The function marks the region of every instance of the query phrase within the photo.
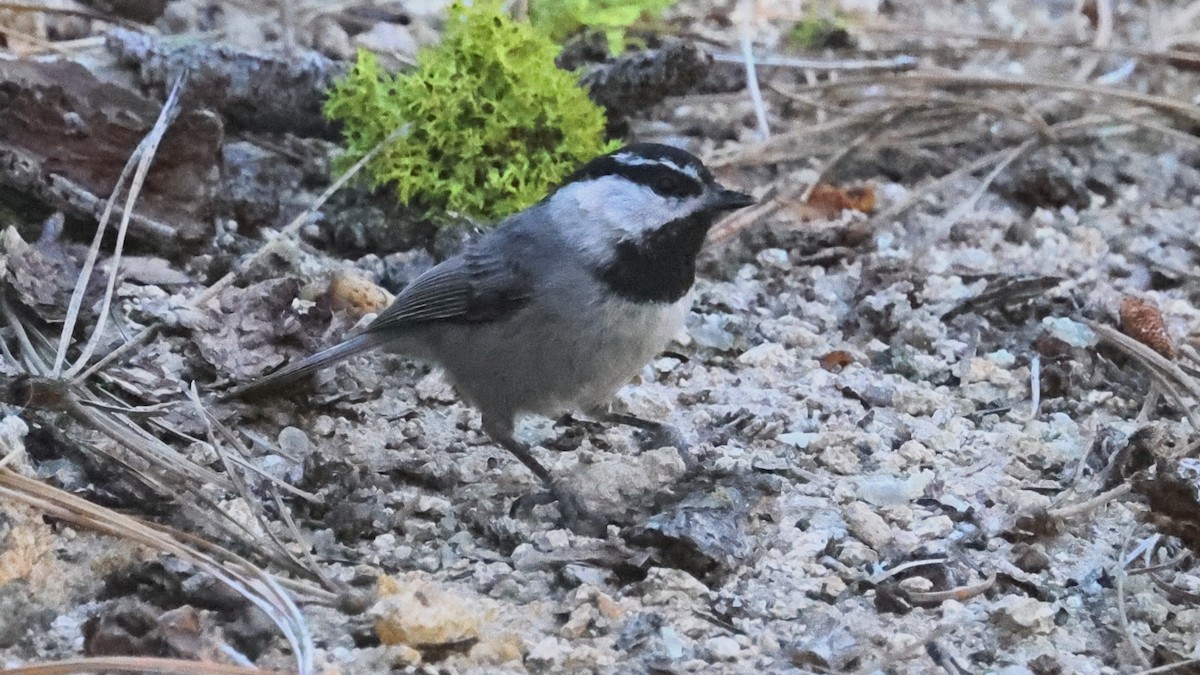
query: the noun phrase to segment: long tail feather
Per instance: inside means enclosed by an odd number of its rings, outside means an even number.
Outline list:
[[[226,401],[237,398],[243,399],[258,396],[282,393],[287,386],[296,382],[327,366],[372,348],[379,344],[379,337],[371,333],[364,333],[285,367],[256,381],[236,388],[222,395],[219,400]]]

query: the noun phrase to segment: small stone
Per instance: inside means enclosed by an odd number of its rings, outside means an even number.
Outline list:
[[[314,422],[312,427],[313,433],[320,437],[329,437],[334,433],[335,427],[335,423],[332,417],[328,415],[320,415]]]
[[[571,535],[567,530],[560,529],[545,531],[545,541],[548,547],[552,550],[559,550],[568,548],[571,543]]]
[[[923,539],[939,539],[947,536],[954,530],[954,523],[947,515],[940,515],[925,519],[915,524],[911,529],[913,534]]]
[[[330,16],[320,16],[312,23],[312,45],[315,50],[334,60],[350,60],[354,55],[354,50],[347,32]]]
[[[523,643],[519,636],[510,632],[496,637],[488,638],[482,640],[471,648],[469,654],[472,661],[484,665],[498,665],[521,660],[523,655]]]
[[[366,315],[380,312],[392,302],[393,296],[365,276],[357,272],[347,270],[338,273],[330,283],[328,294],[332,308],[346,311],[348,315],[356,319]]]
[[[1167,623],[1168,617],[1173,610],[1171,603],[1163,597],[1161,593],[1150,591],[1144,591],[1132,595],[1128,602],[1128,614],[1131,619],[1143,621],[1155,630]]]
[[[1086,325],[1066,318],[1052,317],[1047,317],[1042,320],[1042,325],[1048,334],[1074,347],[1081,348],[1090,348],[1098,342],[1094,331]]]
[[[380,578],[378,585],[379,599],[369,611],[374,620],[375,630],[384,645],[434,646],[460,642],[478,638],[483,625],[491,619],[494,612],[484,608],[479,598],[467,598],[425,578],[424,573],[412,572],[396,578],[384,576]]]
[[[197,440],[189,444],[184,453],[187,458],[198,465],[208,466],[220,460],[220,456],[212,445],[204,441]]]
[[[902,479],[891,475],[883,475],[863,476],[854,480],[858,498],[878,507],[891,506],[906,504],[922,495],[926,487],[934,478],[933,472],[923,471],[908,476]]]
[[[529,652],[527,656],[527,660],[551,663],[560,660],[566,656],[571,650],[569,644],[562,640],[554,636],[546,636],[535,645]]]
[[[934,586],[933,582],[928,578],[920,576],[913,576],[902,579],[898,585],[907,592],[927,593],[933,590]]]
[[[591,604],[582,604],[572,610],[567,620],[560,630],[561,636],[576,640],[585,637],[594,624],[598,616],[597,608]]]
[[[1176,613],[1172,622],[1174,626],[1179,632],[1189,634],[1195,634],[1200,633],[1200,609],[1185,609]]]
[[[719,636],[710,639],[705,642],[706,648],[713,658],[721,660],[730,661],[736,659],[741,650],[741,646],[733,638],[726,636]]]
[[[847,523],[848,530],[861,541],[877,551],[885,547],[892,539],[892,533],[890,525],[864,502],[856,501],[845,508],[843,515]]]
[[[310,453],[311,447],[310,441],[306,433],[302,430],[293,426],[288,426],[281,430],[277,438],[277,443],[280,449],[284,454],[297,459],[302,459]]]
[[[854,540],[848,540],[843,542],[838,552],[837,559],[843,564],[851,568],[858,568],[875,564],[879,559],[878,553],[868,546],[860,541]]]
[[[786,250],[777,248],[769,248],[761,251],[756,255],[756,259],[759,264],[766,268],[773,268],[782,270],[786,270],[792,267],[788,252]]]
[[[395,668],[403,668],[407,666],[414,666],[418,665],[422,662],[423,658],[420,652],[416,649],[407,645],[391,645],[384,647],[389,657],[390,664]]]
[[[438,516],[444,516],[452,511],[452,503],[446,498],[434,495],[423,494],[419,496],[415,505],[415,512],[423,514],[430,514]]]
[[[1042,544],[1036,543],[1032,545],[1020,542],[1013,546],[1013,562],[1020,569],[1029,573],[1038,573],[1048,569],[1052,561]]]
[[[775,440],[778,442],[788,444],[800,449],[804,449],[808,447],[810,443],[820,437],[820,433],[806,432],[788,432],[776,436]]]
[[[823,581],[821,589],[821,594],[823,598],[831,602],[835,601],[840,595],[846,591],[848,587],[841,577],[835,576],[830,576]]]
[[[418,42],[411,29],[407,26],[386,22],[380,22],[368,30],[355,36],[352,41],[355,47],[378,53],[392,54],[402,60],[410,62],[415,59],[419,48]]]
[[[1015,632],[1026,634],[1047,634],[1054,628],[1054,611],[1052,605],[1040,601],[1033,598],[1011,595],[1002,599],[994,605],[993,620]]]
[[[705,315],[696,323],[689,326],[688,332],[699,346],[719,351],[728,351],[732,349],[735,343],[735,335],[724,327],[728,321],[727,317],[719,315]]]
[[[749,349],[738,357],[738,362],[749,366],[768,368],[792,366],[795,362],[795,355],[781,344],[766,342]]]
[[[684,650],[684,645],[677,632],[670,626],[663,626],[660,630],[659,634],[665,652],[669,659],[676,660],[682,658]]]
[[[856,448],[853,444],[848,442],[844,443],[833,440],[823,438],[810,445],[810,450],[816,453],[818,461],[832,472],[842,475],[857,475],[861,470],[861,462]]]
[[[595,599],[597,609],[602,617],[610,621],[617,621],[623,619],[626,615],[626,611],[610,596],[602,592],[598,592]]]

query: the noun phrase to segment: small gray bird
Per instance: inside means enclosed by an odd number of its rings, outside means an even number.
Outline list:
[[[723,214],[753,204],[751,196],[722,187],[698,158],[683,150],[661,144],[634,144],[588,162],[541,202],[510,217],[448,259],[416,278],[361,334],[227,394],[226,399],[282,390],[284,386],[342,359],[378,347],[441,366],[461,396],[481,411],[484,430],[544,482],[568,522],[588,519],[578,503],[512,434],[517,416],[533,414],[550,416],[573,412],[662,433],[666,425],[608,412],[608,403],[681,329],[690,305],[697,256],[711,226]]]

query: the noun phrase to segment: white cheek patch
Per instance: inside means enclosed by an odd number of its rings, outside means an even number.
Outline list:
[[[620,177],[606,176],[562,187],[551,199],[551,211],[564,220],[564,232],[597,262],[607,261],[619,241],[626,239],[638,239],[672,221],[690,214],[702,206],[703,197],[685,199],[665,198],[649,188]]]

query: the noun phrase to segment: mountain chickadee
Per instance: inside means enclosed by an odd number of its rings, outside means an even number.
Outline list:
[[[440,365],[463,398],[481,410],[484,431],[531,470],[547,487],[568,522],[585,518],[583,508],[513,435],[516,417],[526,414],[551,415],[580,411],[595,418],[661,432],[670,427],[631,416],[609,414],[608,401],[680,331],[690,306],[696,259],[710,227],[722,214],[753,204],[751,196],[723,188],[696,156],[668,145],[634,144],[586,163],[540,203],[512,216],[409,284],[363,333],[229,393],[225,399],[274,391],[337,361],[376,347]]]

